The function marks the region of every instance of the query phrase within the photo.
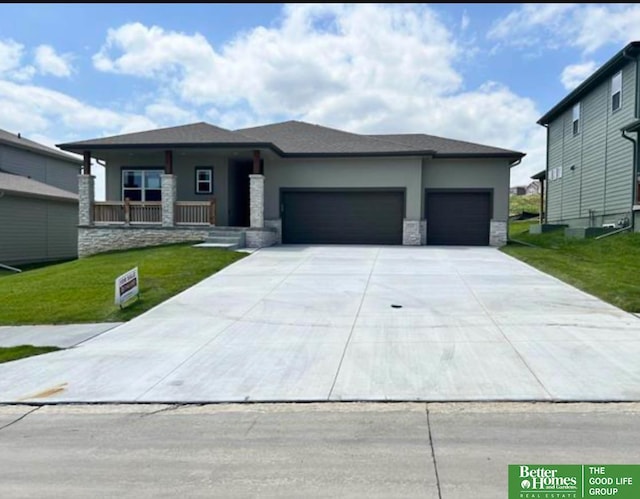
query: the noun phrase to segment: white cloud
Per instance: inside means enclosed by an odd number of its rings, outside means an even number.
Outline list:
[[[568,90],[573,90],[597,69],[598,65],[593,61],[587,61],[587,62],[566,66],[562,72],[560,79],[564,87]]]
[[[58,55],[52,46],[46,45],[40,45],[35,49],[34,64],[41,74],[50,74],[59,77],[69,77],[72,73],[71,56],[68,54]]]
[[[496,21],[488,32],[487,37],[503,45],[532,48],[558,48],[564,46],[576,47],[585,54],[589,54],[606,45],[622,45],[640,37],[640,5],[636,4],[523,4],[511,12],[505,17]]]
[[[24,50],[24,46],[10,39],[8,40],[0,40],[0,74],[14,70],[20,66],[21,60]]]
[[[463,13],[461,20],[460,25],[461,30],[464,31],[469,27],[470,23],[470,18],[466,10]]]

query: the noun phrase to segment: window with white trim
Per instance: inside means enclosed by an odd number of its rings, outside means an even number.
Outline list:
[[[573,106],[572,113],[572,119],[573,135],[577,135],[580,131],[580,103],[578,103]]]
[[[213,175],[213,167],[197,167],[195,171],[195,190],[196,194],[211,194],[214,192]]]
[[[130,201],[161,201],[162,197],[161,184],[161,176],[165,171],[162,169],[124,169],[122,172],[122,199],[129,198]]]
[[[560,166],[556,168],[557,170],[556,177],[557,179],[561,179],[562,177],[562,170],[563,172],[562,166]]]
[[[618,110],[621,106],[622,79],[622,73],[621,71],[612,77],[611,82],[611,106],[612,112]]]

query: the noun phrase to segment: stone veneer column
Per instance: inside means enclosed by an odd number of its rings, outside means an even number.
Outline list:
[[[258,174],[250,174],[250,227],[260,228],[264,227],[264,175]]]
[[[78,190],[79,226],[89,226],[93,225],[93,209],[95,197],[94,189],[95,181],[95,176],[80,174],[78,177],[78,184],[79,188]]]
[[[413,220],[403,219],[403,245],[424,245],[426,241],[426,224],[424,220]]]
[[[490,225],[490,240],[489,244],[496,247],[503,246],[507,244],[507,222],[501,221],[491,220]]]
[[[176,176],[172,174],[162,174],[161,177],[162,212],[162,226],[167,227],[171,227],[175,225],[175,205],[177,193],[176,188]]]

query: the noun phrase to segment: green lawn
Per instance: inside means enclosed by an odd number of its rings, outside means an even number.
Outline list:
[[[59,348],[46,346],[40,347],[29,345],[20,345],[22,346],[8,347],[0,347],[0,363],[7,362],[27,357],[60,350]]]
[[[503,248],[504,252],[564,281],[627,311],[640,313],[640,233],[622,233],[599,240],[591,239],[578,240],[565,238],[562,230],[540,235],[529,235],[528,230],[530,221],[510,223],[510,238],[538,246],[532,247],[515,244],[510,244]]]
[[[42,267],[16,274],[0,276],[0,294],[3,303],[0,309],[0,325],[39,324],[56,324],[113,321],[125,321],[140,314],[246,255],[242,253],[213,249],[194,248],[191,244],[174,245],[108,253],[64,263]],[[141,297],[122,310],[114,304],[114,279],[136,265],[139,269]]]
[[[509,209],[510,215],[520,214],[524,211],[532,213],[539,213],[540,203],[540,194],[531,194],[529,195],[510,195],[510,202]]]

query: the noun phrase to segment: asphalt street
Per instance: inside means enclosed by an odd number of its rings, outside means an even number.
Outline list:
[[[104,405],[0,406],[0,496],[13,498],[161,497],[361,497],[474,499],[507,497],[507,465],[512,464],[640,464],[640,403],[593,404],[515,403],[313,403],[303,404],[125,405]]]

